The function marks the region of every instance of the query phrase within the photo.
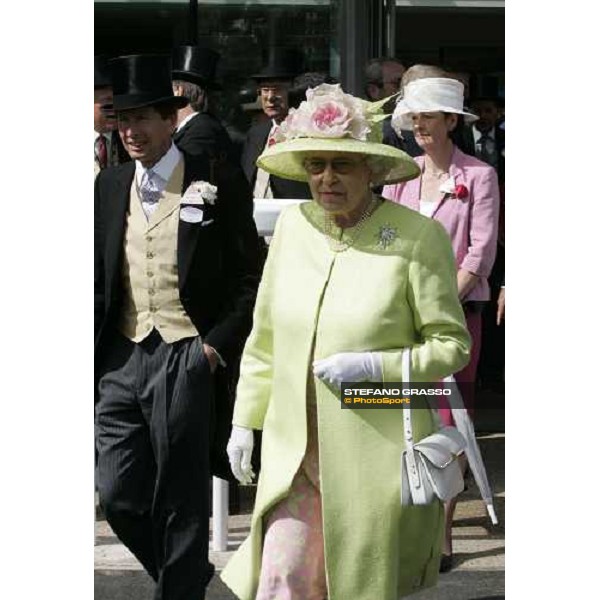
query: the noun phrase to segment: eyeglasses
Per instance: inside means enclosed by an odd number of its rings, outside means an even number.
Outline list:
[[[324,159],[316,158],[311,159],[306,159],[304,162],[304,166],[307,172],[314,175],[323,173],[329,164],[332,171],[338,174],[347,174],[353,171],[361,161],[356,161],[344,158],[335,158],[329,161]]]
[[[259,93],[264,96],[273,95],[282,95],[288,92],[289,86],[288,84],[279,84],[275,85],[259,86]]]

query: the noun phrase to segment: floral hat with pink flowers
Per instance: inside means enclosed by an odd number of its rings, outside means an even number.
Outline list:
[[[404,152],[392,146],[382,144],[382,122],[387,116],[382,110],[388,98],[375,102],[369,102],[344,93],[339,84],[322,84],[306,92],[306,98],[297,109],[291,109],[286,119],[282,122],[273,135],[274,142],[257,158],[257,165],[264,170],[279,177],[307,182],[308,176],[303,164],[306,154],[317,151],[346,152],[378,157],[378,165],[372,183],[376,185],[406,181],[418,177],[420,170],[416,162]]]

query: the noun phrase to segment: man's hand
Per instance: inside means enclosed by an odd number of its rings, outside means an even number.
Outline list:
[[[468,271],[463,269],[459,269],[457,276],[457,282],[459,298],[462,302],[465,298],[478,282],[479,278],[478,276]]]
[[[499,294],[498,298],[497,307],[497,325],[499,326],[504,319],[505,315],[505,289],[506,288],[502,287]]]
[[[219,363],[219,359],[217,354],[213,347],[205,343],[204,342],[203,347],[204,351],[209,362],[211,373],[214,373]]]

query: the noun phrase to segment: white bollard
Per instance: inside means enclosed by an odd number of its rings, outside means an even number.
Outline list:
[[[228,539],[228,506],[229,486],[228,482],[217,477],[213,477],[213,509],[212,511],[213,519],[212,551],[223,552],[227,551]]]

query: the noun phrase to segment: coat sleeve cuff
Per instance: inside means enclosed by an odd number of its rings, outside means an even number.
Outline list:
[[[211,347],[216,355],[220,366],[225,367],[227,366],[227,364],[220,354],[215,348],[211,346]]]
[[[480,277],[488,277],[491,271],[491,267],[487,268],[483,263],[483,261],[475,257],[471,257],[467,256],[463,261],[460,268]]]

